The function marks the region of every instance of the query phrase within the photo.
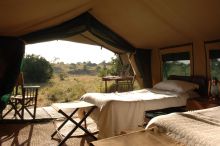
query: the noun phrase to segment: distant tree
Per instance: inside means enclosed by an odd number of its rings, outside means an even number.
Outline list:
[[[88,70],[87,64],[84,64],[83,66],[83,70],[86,71]]]
[[[44,58],[40,56],[35,55],[31,54],[33,55],[28,55],[24,58],[23,63],[23,71],[25,79],[25,82],[30,83],[41,83],[46,82],[51,78],[53,73],[53,69],[50,63]]]
[[[215,77],[219,79],[217,80],[220,80],[220,60],[218,59],[212,59],[210,63],[211,71],[211,77]]]
[[[57,63],[59,64],[64,65],[64,62],[62,61],[60,62]]]
[[[72,70],[76,70],[77,68],[76,64],[72,63],[71,63],[69,68]]]
[[[99,67],[99,69],[97,66],[96,70],[98,71],[98,75],[101,77],[108,75],[120,75],[121,72],[123,68],[123,64],[122,64],[120,59],[118,55],[117,54],[116,58],[111,58],[111,61],[108,63],[107,63],[104,61],[99,64],[103,67]],[[107,65],[109,66],[111,67],[107,67]]]
[[[100,65],[105,66],[106,66],[106,62],[104,61],[103,60],[100,64]]]
[[[103,77],[107,75],[108,75],[109,71],[106,67],[102,67],[104,68],[100,68],[98,74],[99,77]]]
[[[111,58],[111,63],[110,61],[111,68],[109,70],[110,74],[113,75],[120,75],[121,71],[122,73],[123,65],[118,55],[116,55],[116,58]]]
[[[85,64],[88,64],[86,65],[92,67],[98,65],[95,63],[91,63],[91,61],[89,61]]]
[[[189,76],[190,74],[190,64],[188,63],[184,63],[177,61],[167,61],[163,62],[163,78],[166,79],[171,75],[180,75]]]
[[[60,58],[56,57],[54,57],[52,61],[52,63],[56,63],[59,62]]]
[[[100,66],[97,66],[96,69],[97,72],[99,72],[101,68]]]

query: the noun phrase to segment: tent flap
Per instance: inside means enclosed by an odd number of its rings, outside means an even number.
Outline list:
[[[14,86],[14,84],[20,71],[20,67],[24,54],[24,50],[25,46],[23,41],[15,37],[0,37],[0,81],[0,112],[4,109],[7,103],[8,99],[6,99],[11,92]]]
[[[147,88],[151,88],[152,87],[152,83],[151,66],[151,50],[145,49],[136,49],[136,54],[135,52],[134,57],[136,64],[137,68],[139,71],[141,75],[141,77],[143,81],[143,87]]]
[[[84,33],[82,32],[88,31],[106,43],[124,51],[130,52],[134,52],[134,47],[122,38],[108,28],[102,24],[97,20],[90,14],[87,12],[73,19],[53,27],[48,28],[34,32],[21,36],[21,38],[25,40],[28,43],[34,43],[59,39],[63,39],[69,37],[79,34]]]

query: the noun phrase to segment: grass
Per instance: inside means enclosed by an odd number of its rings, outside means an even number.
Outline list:
[[[47,83],[39,85],[41,86],[41,87],[39,91],[38,100],[38,106],[46,106],[50,105],[55,102],[67,102],[79,99],[83,94],[90,92],[104,92],[105,88],[104,90],[105,85],[100,76],[99,78],[98,75],[96,68],[98,66],[102,67],[104,66],[100,64],[96,66],[88,66],[86,67],[89,72],[90,73],[83,73],[79,75],[74,74],[69,72],[72,70],[78,70],[83,69],[84,65],[83,63],[75,64],[77,65],[69,64],[57,63],[59,64],[53,64],[54,71],[53,78]],[[108,82],[108,87],[111,89],[113,86],[114,82]],[[137,89],[140,87],[138,86],[136,82],[134,88]],[[73,69],[74,67],[75,65],[75,69]]]
[[[73,101],[78,99],[84,94],[88,92],[104,92],[104,83],[101,78],[97,76],[87,75],[68,75],[61,79],[59,75],[55,74],[51,80],[48,83],[39,85],[41,86],[41,87],[39,91],[38,100],[38,105],[39,107],[43,106],[47,106],[50,105],[55,102],[66,102]],[[134,89],[139,89],[139,87],[136,82],[135,85]],[[115,82],[112,82],[108,83],[109,87],[111,87],[111,85]]]
[[[49,105],[54,102],[67,102],[72,101],[78,99],[84,94],[87,92],[100,92],[100,88],[101,80],[99,77],[95,76],[83,75],[78,76],[70,75],[63,78],[62,81],[58,75],[56,75],[46,84],[42,84],[39,92],[38,101],[38,105],[41,106],[45,106]]]

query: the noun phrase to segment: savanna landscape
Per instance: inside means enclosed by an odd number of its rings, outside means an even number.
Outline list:
[[[50,63],[44,58],[40,56],[33,55],[29,55],[25,57],[22,70],[24,74],[25,84],[40,85],[41,87],[39,91],[38,100],[38,106],[47,106],[53,103],[58,102],[67,102],[79,99],[82,95],[88,92],[104,92],[104,82],[102,81],[102,77],[108,75],[118,75],[121,71],[122,67],[118,57],[112,58],[111,62],[102,62],[98,64],[93,63],[89,62],[82,62],[67,64],[62,63],[64,62]],[[138,89],[139,87],[135,81],[134,89]],[[109,88],[114,85],[114,82],[110,82]],[[40,72],[41,68],[46,71],[41,71]],[[41,78],[40,74],[44,72]],[[45,77],[45,81],[41,79]]]

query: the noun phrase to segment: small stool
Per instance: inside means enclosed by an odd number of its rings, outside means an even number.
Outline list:
[[[64,103],[56,103],[52,104],[52,107],[57,111],[63,115],[63,116],[67,119],[63,121],[63,122],[55,131],[51,136],[52,139],[55,135],[55,134],[59,134],[62,127],[69,121],[70,121],[75,124],[75,127],[63,138],[59,144],[59,146],[61,146],[77,129],[78,128],[82,129],[85,133],[92,137],[96,140],[97,140],[97,138],[85,128],[82,126],[81,125],[82,123],[86,121],[86,119],[92,112],[96,107],[95,105],[87,102],[81,101],[74,101],[76,102]],[[77,122],[71,117],[80,109],[82,108],[90,108],[84,115],[82,119],[78,122]],[[72,112],[70,115],[68,115],[63,111],[67,110],[70,110],[71,108]]]

